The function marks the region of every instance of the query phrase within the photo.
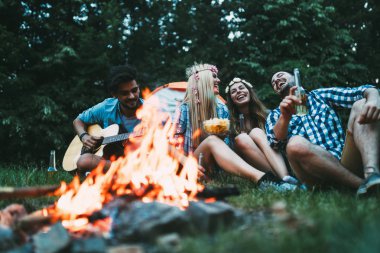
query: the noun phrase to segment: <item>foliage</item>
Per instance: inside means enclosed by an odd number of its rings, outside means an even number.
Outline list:
[[[260,97],[270,109],[275,107],[280,99],[272,92],[269,82],[271,75],[278,70],[291,70],[295,67],[300,67],[303,84],[308,88],[333,85],[354,85],[379,80],[379,15],[380,7],[377,1],[275,0],[176,1],[150,0],[126,1],[115,0],[105,1],[21,1],[1,0],[0,5],[0,53],[1,57],[0,72],[0,141],[7,144],[0,147],[1,161],[27,160],[32,161],[46,160],[49,149],[57,149],[57,157],[61,157],[73,135],[72,120],[83,110],[107,97],[104,81],[108,67],[128,62],[136,67],[139,73],[138,81],[144,87],[154,88],[168,82],[185,80],[185,68],[195,62],[207,62],[216,64],[220,68],[221,90],[236,75],[253,82]]]

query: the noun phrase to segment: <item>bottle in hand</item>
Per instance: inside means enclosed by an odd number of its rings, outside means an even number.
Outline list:
[[[301,101],[301,104],[295,106],[297,116],[302,116],[308,114],[307,101],[307,96],[304,89],[301,87],[300,74],[298,68],[295,68],[294,71],[294,75],[295,83],[297,87],[297,91],[296,89],[295,94]]]

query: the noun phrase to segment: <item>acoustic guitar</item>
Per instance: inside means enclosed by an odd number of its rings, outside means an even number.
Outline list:
[[[94,150],[88,151],[88,150],[84,153],[91,153],[99,156],[103,156],[103,150],[105,145],[108,144],[121,141],[126,140],[132,137],[137,137],[142,135],[142,131],[130,133],[118,134],[119,130],[119,126],[116,124],[111,125],[103,129],[99,125],[95,124],[88,127],[87,132],[91,135],[105,137],[99,147]],[[65,153],[62,164],[64,171],[72,171],[78,168],[76,165],[79,158],[81,154],[85,152],[83,145],[78,136],[75,136]]]

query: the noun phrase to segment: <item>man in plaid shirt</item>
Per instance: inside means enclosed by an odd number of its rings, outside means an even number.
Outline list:
[[[266,129],[269,142],[275,148],[283,148],[296,175],[303,182],[309,185],[342,185],[357,189],[358,196],[366,196],[380,191],[379,154],[380,104],[379,92],[373,85],[365,85],[354,88],[327,88],[317,89],[307,93],[307,99],[308,115],[296,116],[294,106],[302,102],[294,95],[296,88],[294,82],[294,76],[287,72],[277,72],[272,78],[272,86],[275,92],[283,98],[278,108],[270,112],[267,118]],[[346,134],[346,138],[340,121],[332,106],[338,106],[351,109]]]

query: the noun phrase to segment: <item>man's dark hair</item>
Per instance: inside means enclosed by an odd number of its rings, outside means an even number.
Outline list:
[[[107,82],[108,91],[112,93],[117,91],[120,84],[132,81],[132,80],[136,80],[136,70],[132,67],[128,65],[117,65],[119,66],[115,66],[111,67],[108,75]]]

